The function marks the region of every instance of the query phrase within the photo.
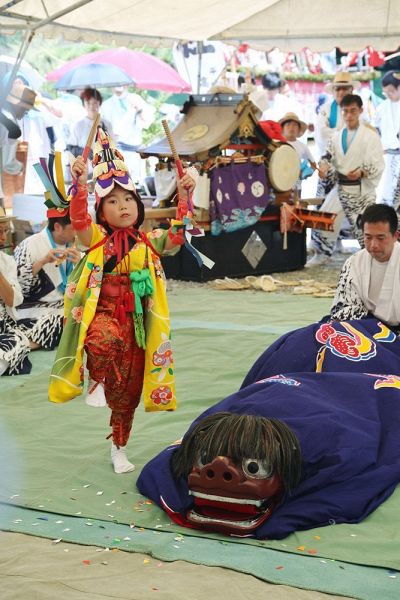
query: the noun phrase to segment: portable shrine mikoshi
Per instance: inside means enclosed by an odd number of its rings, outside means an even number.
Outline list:
[[[195,240],[195,247],[216,262],[211,272],[199,268],[183,249],[177,256],[164,258],[163,263],[167,276],[180,279],[203,280],[229,276],[237,277],[298,269],[304,266],[306,259],[305,233],[303,227],[298,234],[293,230],[288,233],[289,238],[288,250],[284,252],[280,227],[280,205],[284,202],[294,202],[296,198],[295,184],[300,175],[300,162],[297,153],[282,135],[280,125],[272,121],[260,122],[261,111],[244,95],[231,92],[190,96],[182,110],[183,117],[172,132],[175,151],[182,160],[199,168],[200,175],[193,197],[195,219],[205,229],[205,236]],[[167,137],[139,150],[142,157],[157,156],[159,160],[155,175],[156,205],[167,208],[175,194],[176,187],[173,164],[173,154]]]

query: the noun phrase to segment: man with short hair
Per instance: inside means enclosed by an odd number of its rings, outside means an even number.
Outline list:
[[[326,152],[328,143],[336,132],[344,126],[343,118],[341,113],[340,106],[341,102],[345,95],[352,94],[355,89],[359,89],[361,83],[352,80],[351,73],[345,72],[337,72],[332,82],[328,83],[325,87],[326,92],[332,94],[332,98],[324,103],[319,110],[315,125],[315,140],[322,157]]]
[[[340,104],[345,95],[352,94],[356,90],[360,88],[360,82],[352,79],[351,73],[343,71],[339,71],[335,75],[332,81],[326,84],[325,91],[332,96],[322,104],[318,112],[315,124],[315,140],[321,157],[326,154],[328,144],[336,132],[344,126],[343,116],[340,108]],[[335,185],[335,177],[318,178],[316,198],[326,198],[330,193],[330,203],[332,212],[340,211],[340,203]],[[321,233],[317,230],[312,230],[311,235],[311,243],[309,249],[316,253],[320,252],[321,242]],[[344,251],[339,237],[338,244],[339,251]]]
[[[377,106],[375,118],[375,124],[380,134],[384,152],[385,168],[383,178],[382,196],[381,201],[389,205],[393,205],[394,196],[400,173],[400,142],[399,138],[400,130],[400,74],[393,71],[389,71],[382,77],[382,89],[386,99]]]
[[[363,109],[362,99],[358,95],[348,94],[342,100],[340,105],[345,126],[340,130],[336,132],[328,144],[327,152],[319,169],[320,178],[328,177],[329,172],[335,178],[340,204],[338,208],[333,193],[328,195],[320,210],[337,213],[334,225],[334,232],[320,233],[318,237],[318,253],[307,263],[308,267],[320,265],[328,261],[333,252],[343,219],[347,217],[355,237],[363,248],[363,236],[357,225],[357,218],[369,205],[374,203],[376,198],[376,189],[384,168],[383,151],[380,139],[375,129],[367,123],[362,123],[360,119]]]
[[[18,278],[25,301],[18,308],[18,324],[24,325],[32,349],[41,348],[51,350],[58,345],[62,330],[64,297],[68,277],[75,263],[79,261],[81,254],[75,247],[71,246],[76,233],[72,227],[68,211],[59,211],[55,208],[47,210],[48,224],[42,231],[27,238],[20,243],[15,250],[15,258],[18,269]]]
[[[330,313],[332,319],[339,320],[361,319],[370,316],[376,317],[393,329],[400,331],[400,250],[397,213],[393,208],[383,204],[373,204],[367,208],[359,218],[359,224],[363,232],[365,248],[352,256],[345,262],[341,272],[336,293]]]

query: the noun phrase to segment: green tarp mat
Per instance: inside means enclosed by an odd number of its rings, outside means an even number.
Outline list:
[[[330,300],[249,291],[221,292],[207,286],[174,286],[169,296],[173,328],[179,407],[175,413],[147,414],[138,409],[129,446],[129,455],[137,466],[137,472],[118,476],[113,473],[109,459],[109,443],[104,439],[108,432],[109,411],[86,406],[82,397],[62,406],[47,402],[46,389],[53,353],[39,352],[31,356],[35,366],[31,375],[0,380],[2,473],[0,525],[3,529],[64,539],[87,544],[109,545],[104,538],[105,527],[122,528],[131,539],[124,549],[148,552],[167,560],[183,559],[200,563],[221,565],[253,574],[262,579],[364,599],[375,598],[373,581],[379,581],[380,589],[388,589],[385,598],[400,597],[400,578],[387,570],[400,568],[399,496],[397,492],[371,516],[359,525],[335,525],[296,534],[281,541],[236,540],[186,529],[171,524],[165,513],[139,495],[135,487],[135,480],[143,464],[168,444],[181,437],[192,420],[203,410],[237,389],[250,366],[263,350],[284,332],[307,324],[328,312]],[[337,568],[337,576],[325,574],[331,560],[352,563]],[[185,543],[178,549],[169,541],[184,535]],[[72,519],[75,527],[65,527],[56,520]],[[341,578],[342,569],[353,575]],[[123,534],[116,530],[113,539]]]

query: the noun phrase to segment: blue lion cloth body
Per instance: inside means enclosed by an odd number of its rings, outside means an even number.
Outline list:
[[[316,324],[288,334],[276,341],[256,362],[246,377],[240,390],[207,410],[193,423],[189,431],[207,415],[224,412],[272,417],[283,421],[299,438],[302,456],[302,474],[300,482],[291,495],[287,495],[267,520],[253,533],[254,537],[280,539],[293,532],[334,523],[356,523],[361,521],[391,495],[400,479],[400,342],[393,333],[374,319],[341,323]],[[193,498],[189,493],[187,481],[174,479],[171,468],[171,458],[178,446],[172,446],[163,451],[145,466],[137,482],[139,490],[169,512],[184,517],[193,504]]]

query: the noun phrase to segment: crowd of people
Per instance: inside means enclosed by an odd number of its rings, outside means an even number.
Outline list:
[[[0,208],[0,375],[28,374],[31,369],[30,352],[37,349],[50,350],[58,348],[48,395],[54,402],[63,402],[82,392],[84,379],[84,350],[89,378],[87,403],[96,406],[108,404],[111,411],[111,458],[116,474],[133,470],[125,450],[136,408],[143,392],[146,410],[172,410],[175,402],[168,311],[160,255],[177,251],[184,242],[184,223],[191,219],[186,198],[196,185],[197,170],[188,168],[178,182],[179,200],[176,218],[168,229],[144,234],[139,230],[144,218],[144,207],[133,182],[139,169],[137,151],[143,129],[153,119],[153,113],[139,95],[128,93],[125,88],[116,88],[112,97],[103,103],[98,90],[85,89],[81,96],[86,115],[70,129],[66,149],[69,153],[72,199],[67,208],[61,162],[55,166],[56,181],[44,163],[34,166],[41,182],[46,181],[47,224],[42,230],[23,240],[15,249],[13,257],[7,253],[13,217]],[[332,320],[360,319],[375,316],[398,334],[400,330],[400,247],[398,243],[399,174],[400,82],[395,73],[386,73],[382,83],[387,98],[376,110],[378,130],[363,117],[363,102],[349,73],[337,73],[329,87],[332,97],[321,106],[315,124],[315,135],[321,159],[317,161],[309,149],[305,135],[309,127],[295,101],[282,94],[282,81],[274,74],[262,78],[266,92],[262,119],[278,121],[286,139],[300,156],[302,178],[318,170],[318,194],[325,198],[322,209],[337,213],[334,233],[314,232],[312,239],[315,253],[309,264],[321,264],[332,255],[345,217],[362,249],[345,261],[330,314]],[[34,102],[27,99],[24,82],[17,79],[10,96],[18,99],[17,103],[8,102],[9,111],[17,120],[2,116],[0,130],[2,146],[12,145],[21,133],[19,125]],[[91,158],[88,162],[83,156],[87,138],[99,113],[101,118]],[[87,212],[88,177],[91,170],[96,200],[94,220]],[[376,203],[376,190],[384,172],[383,201]],[[301,191],[301,178],[295,185]]]
[[[20,137],[7,145],[1,145],[2,153],[2,171],[13,175],[24,172],[24,194],[37,195],[42,193],[42,186],[33,166],[42,157],[47,156],[51,151],[58,150],[64,153],[64,172],[67,183],[70,179],[70,169],[71,159],[82,153],[91,125],[98,114],[101,114],[101,125],[104,131],[109,132],[117,142],[119,148],[123,151],[135,181],[139,182],[145,173],[137,150],[143,141],[143,130],[151,125],[155,117],[155,108],[138,94],[127,91],[129,86],[112,87],[112,95],[104,101],[102,95],[97,89],[88,88],[76,93],[62,92],[55,100],[37,93],[33,110],[28,111],[16,121],[21,131]],[[27,158],[25,167],[16,157],[18,144],[21,140],[27,143]],[[14,85],[29,87],[29,82],[21,73],[17,73]],[[7,77],[0,85],[1,90],[7,83]],[[2,195],[0,187],[0,199]]]

